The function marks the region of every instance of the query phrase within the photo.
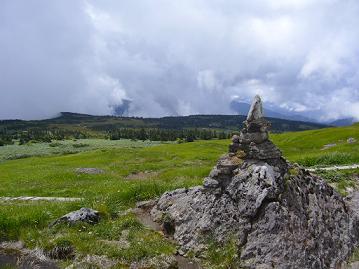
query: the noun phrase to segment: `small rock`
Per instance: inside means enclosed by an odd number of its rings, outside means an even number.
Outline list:
[[[322,150],[324,150],[335,146],[338,144],[333,143],[331,144],[327,144],[323,146]]]
[[[351,137],[347,139],[347,143],[351,144],[356,142],[356,139],[352,137]]]
[[[239,143],[239,138],[241,138],[237,135],[233,135],[232,140],[233,143]]]
[[[256,95],[254,98],[247,116],[247,121],[253,121],[257,119],[263,118],[264,116],[262,105],[262,103],[261,99],[259,95]]]
[[[80,210],[74,211],[67,214],[54,221],[54,222],[50,224],[50,227],[56,225],[60,223],[65,223],[74,224],[77,222],[86,222],[91,224],[95,224],[99,222],[100,219],[99,212],[89,208],[81,208]]]
[[[217,188],[219,186],[219,182],[216,180],[210,177],[206,177],[204,181],[203,186],[206,188]]]

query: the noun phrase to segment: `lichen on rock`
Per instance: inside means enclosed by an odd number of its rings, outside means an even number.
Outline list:
[[[234,238],[240,260],[241,267],[248,268],[339,268],[358,244],[359,233],[358,218],[351,208],[337,192],[320,178],[311,174],[301,167],[289,163],[283,158],[280,150],[269,140],[268,131],[270,125],[263,117],[263,111],[260,97],[256,97],[239,136],[233,136],[228,154],[221,157],[204,182],[203,186],[194,187],[189,189],[180,189],[164,193],[153,208],[151,214],[154,220],[162,224],[178,243],[182,254],[190,252],[201,256],[208,247],[207,243],[209,238],[223,244]]]

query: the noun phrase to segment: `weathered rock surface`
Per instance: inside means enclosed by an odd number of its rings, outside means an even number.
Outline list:
[[[89,208],[81,208],[80,210],[74,211],[67,214],[54,221],[54,222],[49,225],[52,226],[62,223],[74,224],[77,222],[86,222],[92,224],[98,223],[100,219],[100,217],[99,212]]]
[[[227,241],[235,239],[242,268],[339,268],[358,244],[359,232],[359,218],[351,203],[347,203],[335,190],[318,177],[311,174],[306,170],[283,159],[279,150],[268,138],[267,132],[269,124],[264,120],[260,98],[256,98],[240,136],[233,137],[230,152],[222,157],[201,186],[188,189],[180,189],[163,194],[151,211],[152,218],[162,225],[164,232],[172,236],[180,245],[180,253],[194,252],[199,254],[204,250],[209,239],[225,244]]]

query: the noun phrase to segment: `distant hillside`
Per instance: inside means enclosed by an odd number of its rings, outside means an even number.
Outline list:
[[[356,122],[357,121],[353,118],[342,118],[344,119],[339,119],[329,123],[331,124],[329,125],[338,126],[349,126]]]
[[[227,131],[236,131],[242,128],[242,123],[245,119],[245,116],[239,115],[203,115],[181,116],[154,118],[128,117],[104,116],[97,116],[66,112],[62,112],[59,117],[43,120],[34,120],[30,121],[18,120],[4,120],[0,121],[0,129],[5,129],[8,131],[17,131],[26,130],[30,128],[55,129],[60,129],[81,131],[88,132],[93,134],[98,133],[103,133],[111,130],[123,128],[147,128],[170,129],[180,130],[185,129],[204,128]],[[327,127],[326,125],[316,123],[297,121],[293,121],[275,118],[267,118],[272,124],[272,132],[298,131],[316,129]]]

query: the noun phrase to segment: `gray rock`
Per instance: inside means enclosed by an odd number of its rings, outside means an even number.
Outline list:
[[[351,144],[356,142],[356,139],[352,137],[351,137],[347,139],[347,143]]]
[[[100,218],[99,212],[89,208],[81,208],[80,210],[74,211],[67,214],[54,221],[54,222],[49,225],[52,226],[62,223],[67,223],[72,225],[78,222],[86,222],[91,224],[95,224],[99,222]]]
[[[221,157],[204,182],[204,186],[177,190],[163,194],[151,211],[153,219],[162,224],[164,232],[175,239],[180,246],[179,253],[193,252],[200,256],[207,248],[207,243],[212,239],[223,245],[234,238],[243,268],[340,268],[348,258],[359,243],[359,213],[357,197],[345,201],[335,190],[319,177],[311,175],[307,170],[287,162],[273,143],[268,140],[259,143],[238,141],[234,138],[233,143],[238,145],[238,150]],[[260,102],[256,102],[250,120],[241,132],[248,133],[248,129],[261,133],[266,131],[267,125],[260,118]],[[254,121],[258,121],[254,125],[248,128]]]
[[[210,177],[206,177],[208,178],[205,178],[203,185],[206,188],[215,188],[219,187],[219,182],[216,180]]]
[[[334,268],[347,259],[358,242],[359,226],[358,218],[353,217],[349,212],[343,198],[321,179],[312,176],[301,168],[289,168],[284,176],[274,166],[262,161],[254,161],[246,164],[245,168],[237,168],[231,181],[220,194],[208,188],[194,188],[183,191],[168,192],[161,197],[150,214],[159,221],[166,219],[167,224],[171,225],[171,234],[181,247],[181,252],[193,251],[199,253],[206,249],[207,238],[213,238],[219,242],[224,243],[232,237],[236,238],[238,250],[241,255],[241,261],[245,268],[256,268],[256,266],[274,266],[274,268]],[[297,175],[290,175],[290,169],[295,169]]]
[[[269,137],[267,132],[256,132],[254,133],[241,133],[240,138],[241,143],[250,144],[251,142],[258,143],[258,144],[263,142],[269,139],[267,138]]]
[[[261,99],[259,95],[256,95],[251,105],[249,112],[247,116],[247,121],[251,121],[262,118],[264,117],[262,105],[262,103]]]
[[[325,144],[321,150],[325,150],[336,146],[338,144],[334,143],[331,143],[333,144]]]
[[[232,140],[233,143],[239,143],[239,136],[237,135],[233,135]]]

